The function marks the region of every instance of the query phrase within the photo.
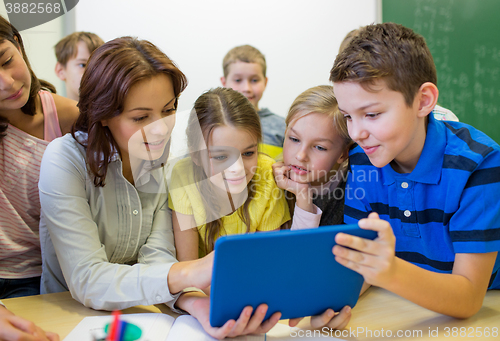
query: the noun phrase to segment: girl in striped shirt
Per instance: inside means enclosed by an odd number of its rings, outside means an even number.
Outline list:
[[[41,255],[38,231],[40,216],[40,206],[38,192],[39,169],[43,152],[50,141],[69,131],[78,114],[78,109],[75,101],[56,95],[54,86],[37,78],[31,68],[25,52],[21,36],[17,30],[4,18],[0,16],[0,213],[0,299],[40,294]],[[27,340],[35,339],[35,334],[39,335],[38,340],[59,340],[55,334],[46,334],[30,322],[14,316],[0,305],[0,340],[20,339]]]

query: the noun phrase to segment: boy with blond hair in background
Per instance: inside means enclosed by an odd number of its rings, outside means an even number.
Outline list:
[[[249,45],[236,46],[228,52],[223,60],[223,70],[224,76],[220,78],[222,85],[242,93],[253,105],[257,111],[261,121],[263,136],[263,141],[259,150],[274,158],[282,152],[286,126],[284,118],[273,113],[267,108],[259,108],[259,102],[267,85],[268,79],[266,75],[266,61],[264,55],[257,49]]]

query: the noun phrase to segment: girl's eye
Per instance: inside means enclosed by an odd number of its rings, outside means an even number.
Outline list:
[[[81,64],[76,65],[81,68],[85,68],[86,66],[86,64],[84,63],[79,63]]]
[[[241,82],[241,79],[236,79],[233,81],[237,83]]]
[[[321,146],[316,146],[315,148],[320,151],[326,151],[327,149]]]
[[[227,159],[227,156],[223,155],[219,155],[217,156],[212,156],[212,160],[213,159],[217,161],[223,161]]]
[[[139,117],[134,117],[133,120],[135,122],[140,122],[147,118],[147,116],[141,116]]]
[[[294,137],[290,136],[289,139],[291,141],[296,143],[299,142],[299,139],[298,139]]]
[[[253,151],[250,151],[243,153],[243,156],[248,157],[250,157],[254,155],[256,153]]]
[[[9,59],[2,64],[2,66],[6,66],[10,64],[12,62],[13,58],[14,57],[10,57]]]
[[[378,116],[380,114],[378,113],[368,113],[365,115],[369,118],[374,118]]]
[[[350,121],[351,120],[351,116],[349,115],[345,115],[343,116],[345,120]]]
[[[252,79],[251,82],[254,83],[258,83],[259,81],[259,79]]]
[[[171,109],[167,109],[163,110],[163,113],[166,115],[164,116],[168,116],[174,114],[175,114],[176,110],[176,108],[169,108]]]

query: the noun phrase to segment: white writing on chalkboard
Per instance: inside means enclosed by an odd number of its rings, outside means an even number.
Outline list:
[[[500,97],[500,89],[498,85],[500,78],[500,48],[496,47],[490,48],[484,45],[479,45],[474,48],[474,107],[477,114],[483,115],[494,116],[499,113],[499,107],[493,102]]]

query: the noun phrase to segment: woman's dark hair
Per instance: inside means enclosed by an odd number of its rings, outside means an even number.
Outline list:
[[[24,114],[33,116],[36,112],[36,99],[40,90],[43,89],[56,93],[55,87],[50,83],[43,80],[39,80],[36,76],[31,67],[25,51],[21,35],[16,28],[7,21],[4,17],[0,16],[0,44],[7,40],[13,44],[21,53],[31,77],[31,84],[29,98],[25,105],[21,109]],[[0,141],[5,136],[5,132],[8,124],[8,120],[0,115]]]
[[[94,177],[94,186],[104,186],[107,169],[114,150],[120,151],[108,127],[104,127],[100,121],[117,116],[122,113],[126,97],[131,88],[139,82],[161,74],[167,75],[172,82],[175,96],[178,97],[187,85],[187,79],[170,58],[149,41],[141,40],[131,37],[121,37],[108,42],[102,45],[93,52],[88,62],[81,81],[79,106],[80,114],[72,129],[73,138],[77,130],[88,134],[87,140],[80,143],[86,147],[86,154],[89,171]]]

